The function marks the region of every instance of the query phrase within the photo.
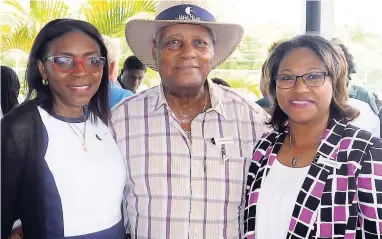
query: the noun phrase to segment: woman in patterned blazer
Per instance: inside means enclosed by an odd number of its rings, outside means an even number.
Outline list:
[[[266,62],[263,74],[270,82],[269,91],[275,107],[270,123],[275,131],[263,136],[255,148],[248,174],[244,218],[245,239],[318,238],[363,238],[368,239],[381,238],[382,230],[382,146],[381,139],[373,137],[369,133],[351,125],[351,121],[358,116],[359,112],[347,105],[347,65],[342,51],[322,37],[310,35],[302,35],[282,43],[273,50]]]

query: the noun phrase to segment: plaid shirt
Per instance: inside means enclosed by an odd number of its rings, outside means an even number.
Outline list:
[[[372,137],[370,133],[361,130],[351,125],[344,124],[340,121],[332,120],[322,139],[317,153],[298,195],[291,218],[286,238],[320,238],[353,239],[357,238],[370,239],[376,239],[381,238],[382,232],[382,144],[381,139]],[[254,152],[248,175],[245,210],[244,217],[245,239],[256,239],[256,212],[257,200],[261,191],[261,186],[272,167],[286,135],[273,132],[263,137],[258,143]]]
[[[239,238],[241,231],[239,227],[240,210],[244,204],[243,195],[248,166],[256,139],[260,138],[263,133],[270,130],[264,124],[266,113],[258,106],[252,107],[241,97],[231,89],[215,85],[209,79],[208,82],[212,107],[204,113],[200,113],[192,122],[192,143],[187,137],[165,99],[162,86],[155,87],[127,99],[113,109],[111,127],[114,132],[117,143],[126,161],[128,178],[125,195],[126,203],[124,208],[127,227],[131,234],[132,238],[140,238],[207,239]],[[225,155],[222,156],[222,145],[212,143],[211,139],[226,138],[233,139],[232,143],[225,144]]]

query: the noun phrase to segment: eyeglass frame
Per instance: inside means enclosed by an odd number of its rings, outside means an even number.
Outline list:
[[[70,56],[47,56],[42,58],[42,61],[48,61],[52,62],[53,65],[56,70],[62,73],[71,73],[77,70],[78,66],[80,65],[83,67],[84,71],[90,74],[97,73],[102,71],[106,63],[107,59],[104,57],[87,57],[83,60],[78,59]],[[62,57],[71,58],[76,64],[73,70],[67,71],[63,71],[58,68],[55,63],[54,60],[55,57]],[[87,71],[85,65],[85,61],[89,59],[90,58],[99,58],[104,60],[104,64],[103,67],[98,70],[99,71],[91,72]]]
[[[285,74],[276,75],[275,79],[276,85],[278,88],[283,89],[291,89],[296,85],[298,78],[300,78],[301,77],[304,84],[306,86],[310,88],[320,87],[321,86],[325,83],[327,75],[328,77],[329,75],[329,73],[327,72],[312,72],[301,75],[297,75]],[[306,84],[304,77],[306,75],[313,74],[316,73],[323,73],[324,75],[324,79],[321,85],[315,86],[310,86]],[[283,88],[278,86],[277,81],[277,77],[280,76],[291,76],[295,77],[294,85],[288,88]]]

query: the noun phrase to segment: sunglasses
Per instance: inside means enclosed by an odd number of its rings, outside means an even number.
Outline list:
[[[56,70],[63,73],[69,73],[73,72],[77,69],[80,64],[86,72],[91,73],[96,73],[102,71],[106,62],[106,58],[104,57],[90,57],[86,58],[83,60],[76,59],[72,57],[66,56],[48,56],[43,58],[43,61],[51,61],[53,64]]]

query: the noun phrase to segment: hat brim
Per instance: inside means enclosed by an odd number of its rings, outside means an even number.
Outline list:
[[[160,21],[154,20],[133,19],[127,23],[125,29],[125,34],[126,40],[130,48],[135,55],[137,57],[147,66],[156,71],[158,70],[154,59],[152,55],[153,35],[159,29],[170,25],[179,24],[191,24],[202,25],[214,31],[216,38],[216,42],[214,49],[215,54],[212,62],[213,68],[214,68],[226,60],[236,49],[243,37],[244,31],[242,27],[238,24],[222,23],[195,21],[173,20]]]

